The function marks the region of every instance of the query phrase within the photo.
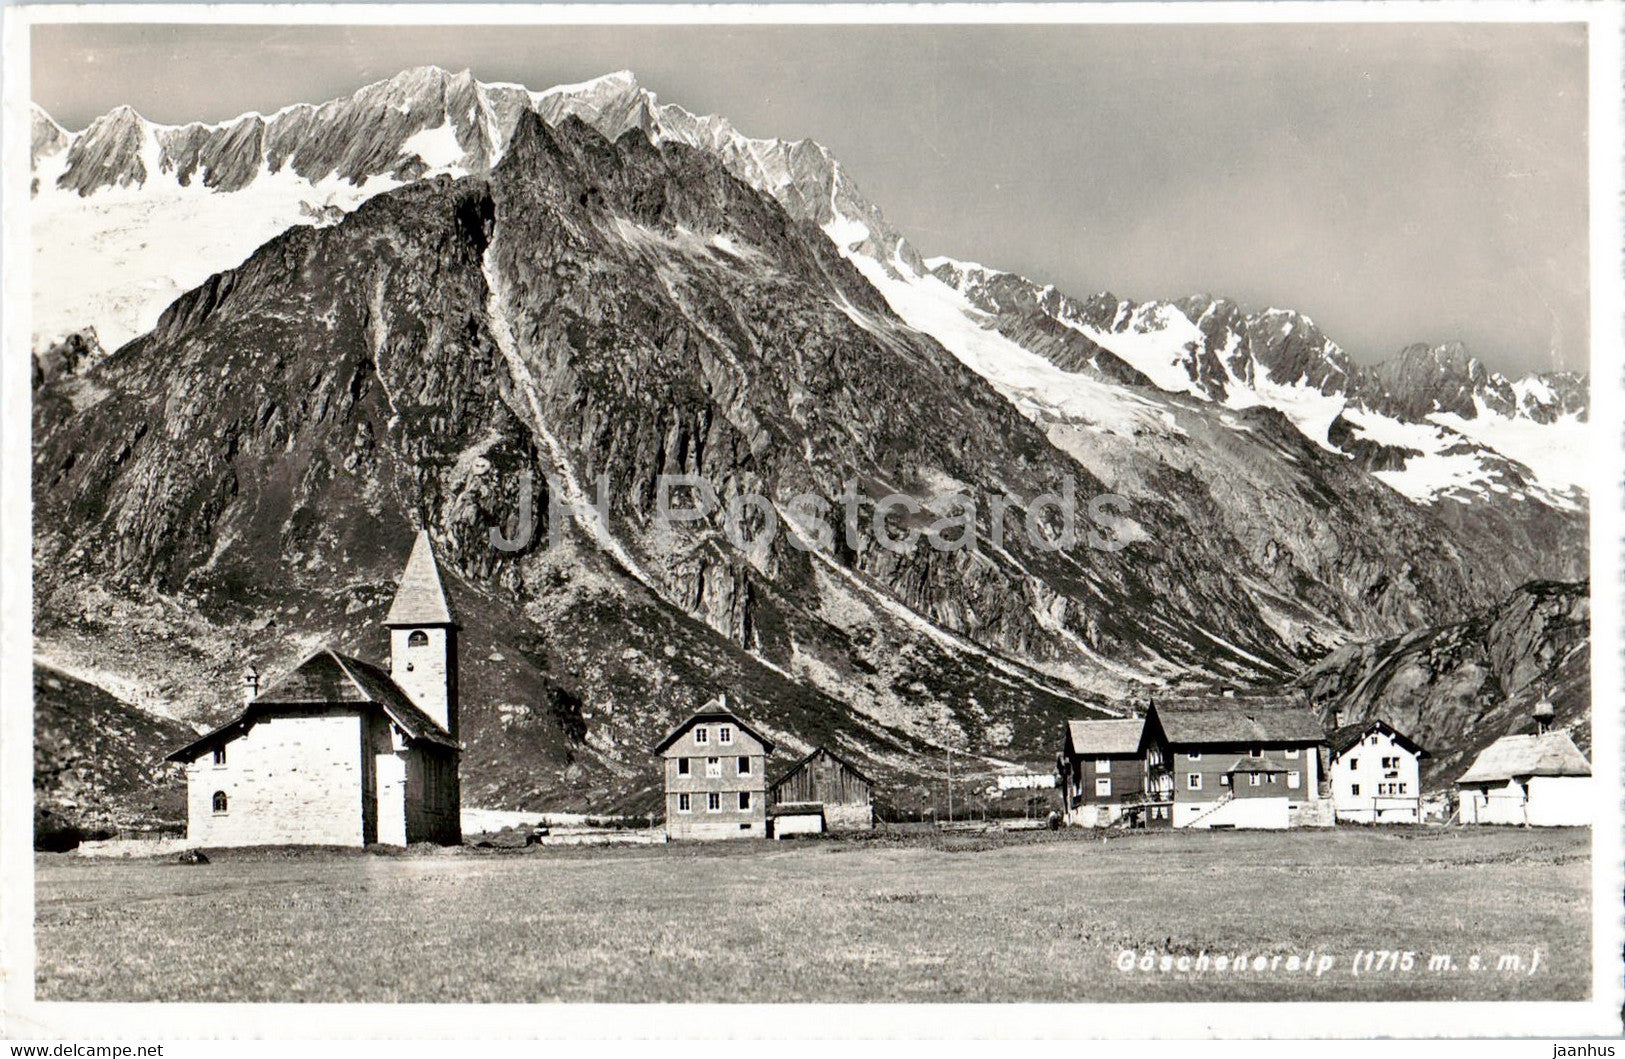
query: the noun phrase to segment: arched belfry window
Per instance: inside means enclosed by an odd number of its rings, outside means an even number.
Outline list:
[[[217,814],[225,814],[228,810],[228,799],[227,794],[223,791],[215,791],[212,797],[212,811]]]
[[[409,648],[428,647],[429,639],[426,632],[422,630],[413,630],[409,635],[407,643]]]

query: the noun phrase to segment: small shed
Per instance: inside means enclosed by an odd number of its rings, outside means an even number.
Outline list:
[[[795,763],[770,786],[768,799],[771,806],[820,806],[824,829],[831,831],[870,830],[874,824],[873,799],[873,782],[851,763],[825,747],[818,747]],[[775,833],[783,833],[781,824],[775,822]]]
[[[790,802],[771,805],[768,810],[769,830],[770,837],[781,839],[797,835],[821,834],[825,832],[824,807],[821,803],[804,803]]]
[[[1565,732],[1545,731],[1536,734],[1506,735],[1482,751],[1467,772],[1457,780],[1462,824],[1503,824],[1541,826],[1580,826],[1592,823],[1591,765]]]

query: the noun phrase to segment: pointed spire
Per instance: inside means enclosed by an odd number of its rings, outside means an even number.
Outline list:
[[[420,529],[400,581],[398,589],[384,622],[385,626],[455,625],[456,621],[448,604],[428,532]]]

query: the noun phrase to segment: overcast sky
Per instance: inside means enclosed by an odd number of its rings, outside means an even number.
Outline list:
[[[1360,361],[1383,359],[1407,343],[1459,341],[1504,372],[1587,366],[1586,29],[1580,25],[842,27],[464,27],[36,26],[32,56],[34,99],[72,130],[122,102],[159,122],[209,120],[343,95],[408,66],[428,63],[539,89],[628,67],[665,101],[728,117],[747,134],[820,140],[921,252],[978,260],[1081,295],[1104,289],[1139,300],[1204,292],[1232,297],[1249,308],[1292,307],[1308,314]]]

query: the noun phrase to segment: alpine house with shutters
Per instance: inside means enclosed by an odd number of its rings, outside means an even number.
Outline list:
[[[664,770],[666,833],[672,840],[701,839],[761,838],[766,836],[766,760],[776,744],[753,725],[730,711],[725,696],[719,696],[673,729],[651,751],[662,759]]]
[[[1155,703],[1147,713],[1144,743],[1163,764],[1147,768],[1148,789],[1169,791],[1174,828],[1244,828],[1277,829],[1305,825],[1324,826],[1333,823],[1330,800],[1322,797],[1318,755],[1326,740],[1321,723],[1307,707],[1283,699],[1255,695],[1239,696],[1227,693]]]
[[[1145,718],[1135,717],[1116,720],[1075,720],[1067,722],[1057,766],[1063,798],[1063,819],[1069,826],[1107,826],[1126,818],[1135,825],[1167,826],[1170,822],[1172,780],[1163,766],[1162,746],[1144,746]],[[1149,785],[1154,773],[1158,787]]]
[[[389,671],[323,646],[262,692],[252,670],[245,680],[248,702],[236,717],[168,757],[185,765],[188,791],[188,840],[202,847],[295,844],[353,846],[423,842],[459,843],[458,625],[449,607],[429,538],[420,531],[385,622],[390,638]]]
[[[1430,755],[1419,744],[1379,718],[1337,727],[1329,736],[1330,777],[1337,820],[1365,823],[1420,823],[1420,761]]]

